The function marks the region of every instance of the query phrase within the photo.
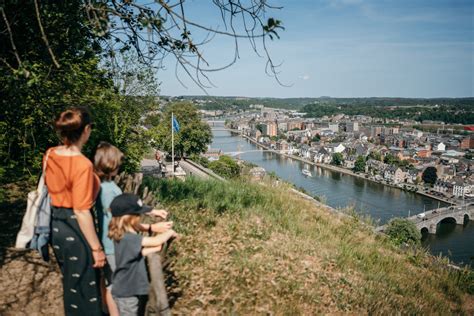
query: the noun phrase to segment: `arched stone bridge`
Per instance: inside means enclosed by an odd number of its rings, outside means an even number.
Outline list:
[[[226,128],[224,127],[219,127],[215,128],[212,128],[212,131],[227,131],[235,133],[243,133],[243,131],[242,130]]]
[[[470,220],[474,220],[474,204],[470,204],[462,206],[460,205],[446,207],[432,210],[416,215],[407,218],[414,223],[421,232],[425,231],[432,234],[436,233],[438,226],[441,222],[452,222],[461,225]],[[378,231],[384,231],[385,225],[377,228]]]
[[[232,152],[223,152],[224,155],[233,156],[237,156],[241,154],[249,153],[254,152],[264,152],[283,153],[287,153],[285,154],[291,153],[291,150],[285,150],[267,149],[257,149],[253,150],[249,150]]]
[[[465,221],[474,220],[474,205],[467,205],[463,206],[457,205],[459,206],[452,206],[433,210],[425,212],[425,216],[416,215],[408,218],[416,224],[417,228],[421,231],[426,231],[432,234],[435,234],[439,223],[447,221],[462,225]]]

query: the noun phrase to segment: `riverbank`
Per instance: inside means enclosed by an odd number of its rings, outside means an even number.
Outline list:
[[[258,141],[246,135],[238,134],[257,146],[268,151],[290,159],[296,160],[311,165],[319,167],[323,169],[329,170],[341,173],[376,183],[382,185],[421,195],[428,197],[435,200],[449,204],[456,204],[451,201],[446,200],[438,196],[432,195],[428,193],[421,191],[416,191],[408,190],[398,186],[384,182],[378,181],[372,178],[365,177],[365,175],[357,174],[350,170],[340,167],[332,165],[325,164],[312,162],[308,160],[301,157],[289,154],[283,153],[277,150],[275,150],[258,142]]]
[[[267,153],[267,149],[256,145],[255,142],[243,137],[237,137],[229,132],[225,130],[214,132],[215,136],[211,148],[220,149],[224,152],[241,152],[240,158],[264,168],[269,172],[274,173],[283,180],[303,189],[311,195],[321,197],[325,203],[336,209],[340,209],[353,206],[354,211],[361,216],[371,218],[376,226],[388,223],[393,217],[403,217],[421,213],[426,210],[430,210],[448,205],[424,195],[397,189],[358,177],[346,176],[342,173],[336,171],[321,169],[316,166],[308,166],[315,177],[308,177],[302,174],[301,170],[306,162],[299,157],[292,157]],[[472,266],[474,235],[474,222],[470,221],[468,226],[441,224],[438,234],[430,236],[424,240],[424,246],[435,256],[441,255],[460,265],[468,264]]]

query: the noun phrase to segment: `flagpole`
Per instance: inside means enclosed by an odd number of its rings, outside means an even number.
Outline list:
[[[174,121],[174,116],[173,111],[171,117],[171,121],[172,139],[172,175],[174,178],[174,167],[175,169],[174,162],[174,125],[173,127]]]

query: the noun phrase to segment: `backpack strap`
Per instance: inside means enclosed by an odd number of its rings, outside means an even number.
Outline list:
[[[54,148],[56,147],[52,147],[50,148],[46,151],[45,158],[43,163],[42,174],[44,174],[46,170],[47,163],[49,156],[50,153],[53,148]]]

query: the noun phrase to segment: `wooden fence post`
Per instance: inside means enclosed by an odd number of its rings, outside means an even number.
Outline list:
[[[161,255],[157,253],[153,253],[147,256],[149,268],[150,277],[153,284],[150,289],[150,293],[146,311],[147,316],[157,315],[166,316],[171,315],[168,300],[166,289],[165,280],[162,264],[163,262]]]

